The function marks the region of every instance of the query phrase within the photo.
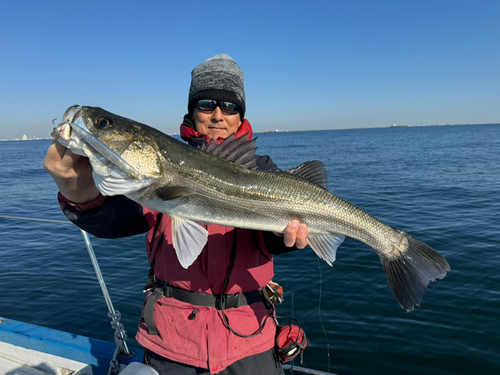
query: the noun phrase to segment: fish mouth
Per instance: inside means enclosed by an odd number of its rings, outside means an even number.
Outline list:
[[[74,105],[66,110],[63,116],[63,121],[59,126],[66,124],[70,126],[73,131],[78,134],[79,137],[93,148],[104,157],[123,171],[135,178],[139,178],[139,173],[136,169],[117,154],[93,135],[89,131],[82,118],[82,107],[78,105]]]
[[[62,123],[68,123],[70,124],[75,122],[81,115],[82,107],[78,105],[75,105],[68,108],[63,115],[63,119]]]

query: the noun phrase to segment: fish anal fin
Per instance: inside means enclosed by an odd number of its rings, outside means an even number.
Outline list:
[[[324,162],[319,161],[315,160],[306,162],[296,167],[288,169],[286,172],[293,174],[307,180],[308,181],[315,184],[328,191],[327,175]]]
[[[237,165],[246,169],[252,170],[257,168],[255,151],[257,147],[255,146],[257,137],[250,140],[248,140],[248,134],[245,134],[238,138],[237,139],[234,133],[217,145],[213,139],[207,146],[205,145],[200,149],[203,151],[213,155],[224,159],[236,164]]]
[[[396,299],[402,308],[408,312],[413,311],[415,305],[419,307],[429,282],[444,278],[450,269],[449,265],[445,258],[427,245],[404,233],[405,236],[408,241],[408,248],[397,257],[389,258],[381,256],[381,262],[386,273],[389,284]]]
[[[194,193],[194,190],[188,187],[178,186],[164,186],[166,187],[161,187],[156,190],[156,195],[161,199],[164,201],[169,200],[177,199],[191,194]]]
[[[310,246],[320,258],[325,260],[331,267],[336,258],[336,251],[345,238],[343,235],[335,234],[311,234],[313,235],[308,235],[307,240]]]
[[[197,258],[206,244],[208,237],[208,233],[206,229],[199,224],[190,220],[172,217],[172,229],[173,245],[179,261],[183,268],[187,269]]]

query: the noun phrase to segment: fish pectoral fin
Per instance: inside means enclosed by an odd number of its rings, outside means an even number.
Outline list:
[[[122,195],[126,195],[136,191],[145,186],[141,184],[135,179],[130,177],[126,178],[119,177],[108,175],[110,176],[103,176],[93,171],[92,175],[96,186],[103,196],[107,196]]]
[[[327,191],[328,191],[327,175],[324,162],[319,161],[315,160],[306,162],[294,168],[291,168],[285,171],[305,179],[310,182],[315,184]]]
[[[336,251],[345,238],[343,235],[335,234],[315,234],[307,236],[307,240],[310,246],[320,258],[324,260],[331,266],[335,260],[336,256]]]
[[[173,245],[179,261],[183,268],[187,269],[197,258],[202,251],[208,239],[208,234],[207,230],[197,223],[190,220],[172,217],[172,229]]]
[[[162,201],[177,199],[194,193],[194,190],[188,187],[180,186],[165,186],[167,187],[163,187],[156,189],[156,194]]]

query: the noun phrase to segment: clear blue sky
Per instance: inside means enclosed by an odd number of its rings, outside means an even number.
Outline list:
[[[225,53],[233,57],[244,71],[248,118],[255,130],[278,129],[298,130],[388,126],[394,124],[499,123],[500,116],[500,1],[423,0],[263,1],[125,1],[0,0],[0,139],[49,136],[53,126],[50,120],[61,117],[67,107],[75,104],[96,106],[156,127],[165,132],[176,132],[186,110],[191,70],[202,61],[218,53]]]

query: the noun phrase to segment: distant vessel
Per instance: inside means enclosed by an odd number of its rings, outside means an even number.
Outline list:
[[[390,127],[394,128],[397,127],[409,127],[409,125],[401,125],[394,124]]]
[[[26,135],[23,135],[22,140],[28,140],[28,139]]]
[[[275,130],[265,130],[264,133],[268,133],[287,132],[287,130],[281,130],[277,129]]]

